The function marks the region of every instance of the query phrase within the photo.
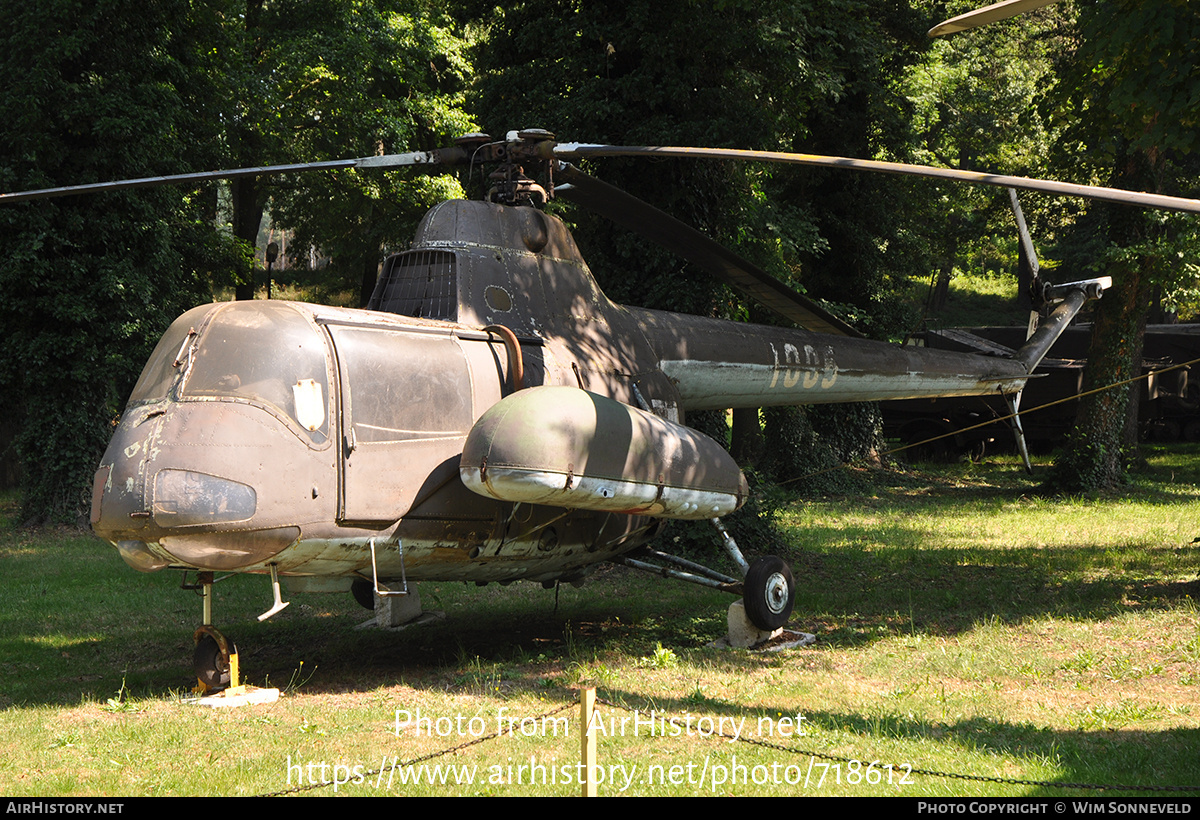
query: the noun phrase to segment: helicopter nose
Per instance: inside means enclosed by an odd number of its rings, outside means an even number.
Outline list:
[[[149,522],[150,513],[146,505],[145,476],[148,466],[147,456],[152,452],[159,425],[150,420],[162,414],[151,411],[137,414],[128,413],[119,424],[94,476],[90,521],[94,531],[107,540],[138,536]]]
[[[218,413],[222,408],[202,403],[192,406],[168,403],[147,412],[131,413],[120,423],[95,475],[91,521],[96,534],[115,545],[126,562],[138,570],[150,571],[169,566],[184,566],[208,570],[230,570],[267,560],[299,538],[300,529],[286,521],[265,521],[258,490],[249,483],[257,467],[249,460],[230,459],[228,447],[202,446],[211,431],[198,435],[197,412]],[[244,415],[221,414],[221,434],[233,440],[255,433],[261,436],[262,425]]]
[[[147,467],[145,455],[149,450],[155,431],[127,416],[118,427],[94,476],[90,522],[95,533],[116,546],[121,556],[131,567],[144,572],[159,570],[169,565],[169,559],[154,552],[147,543],[146,527],[151,523],[144,488],[144,477]],[[142,415],[139,420],[144,422],[148,416]]]

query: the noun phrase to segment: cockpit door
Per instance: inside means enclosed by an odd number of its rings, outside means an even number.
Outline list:
[[[471,378],[463,350],[451,334],[329,324],[340,377],[341,440],[339,518],[340,522],[390,523],[406,515],[414,504],[450,481],[458,481],[458,460],[473,418]]]

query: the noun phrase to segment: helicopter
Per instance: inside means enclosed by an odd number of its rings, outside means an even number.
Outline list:
[[[1039,180],[836,157],[734,150],[559,143],[548,131],[527,128],[498,139],[471,133],[444,149],[321,163],[215,171],[0,195],[0,204],[99,191],[310,169],[494,167],[485,199],[444,201],[426,214],[409,249],[386,258],[366,310],[267,300],[213,303],[193,308],[171,323],[145,366],[94,476],[90,525],[138,571],[196,572],[204,606],[193,661],[202,689],[219,689],[236,679],[236,647],[213,626],[212,587],[217,573],[269,575],[273,602],[260,621],[283,609],[280,577],[292,592],[350,592],[366,607],[422,581],[581,583],[605,561],[741,594],[749,622],[767,634],[790,621],[796,581],[785,561],[773,555],[748,561],[719,520],[743,505],[750,491],[739,466],[719,443],[685,425],[688,411],[946,396],[1001,395],[1013,403],[1038,363],[1079,310],[1112,284],[1105,278],[1036,288],[1049,317],[1011,358],[906,347],[867,339],[822,307],[676,219],[569,164],[572,159],[611,156],[674,156],[807,164],[958,180],[1200,213],[1200,201]],[[603,295],[565,223],[542,208],[555,197],[598,212],[668,247],[799,327],[764,326],[618,305]],[[670,520],[711,520],[741,579],[647,547]]]

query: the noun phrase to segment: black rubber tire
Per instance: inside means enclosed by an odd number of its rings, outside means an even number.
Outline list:
[[[196,646],[194,652],[194,670],[197,677],[210,691],[225,689],[230,685],[231,679],[229,656],[224,653],[215,639],[209,635],[202,635]],[[231,652],[236,653],[236,647],[229,642]]]
[[[763,556],[752,562],[744,581],[743,601],[747,616],[754,625],[763,630],[774,630],[786,624],[791,616],[795,601],[795,585],[792,572],[783,560],[775,556]]]
[[[352,582],[351,588],[351,592],[356,602],[365,609],[373,611],[375,607],[374,585],[368,581],[357,579]]]
[[[975,464],[979,464],[983,462],[987,453],[987,441],[984,439],[979,439],[968,444],[966,448],[966,453],[970,461]]]

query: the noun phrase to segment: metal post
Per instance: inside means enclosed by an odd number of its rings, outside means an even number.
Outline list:
[[[580,691],[581,751],[581,797],[597,797],[597,751],[596,734],[592,723],[593,719],[596,691],[593,686]]]
[[[277,243],[272,242],[268,244],[265,252],[267,285],[267,299],[272,299],[272,266],[278,256],[279,250]]]

